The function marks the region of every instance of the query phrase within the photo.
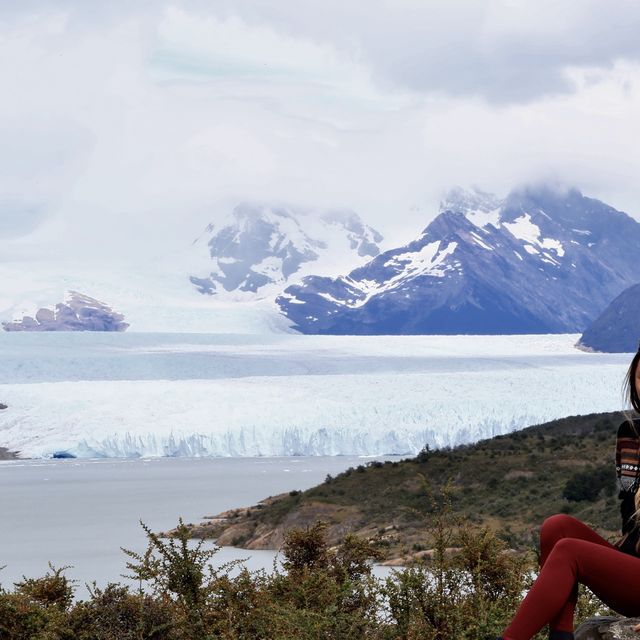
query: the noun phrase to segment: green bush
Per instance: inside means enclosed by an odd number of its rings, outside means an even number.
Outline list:
[[[180,635],[174,625],[172,608],[167,598],[155,598],[147,594],[130,592],[128,588],[119,584],[110,584],[103,590],[94,586],[91,592],[91,599],[86,602],[81,602],[73,608],[69,615],[67,625],[75,640],[176,640]]]
[[[270,573],[249,571],[236,561],[214,568],[211,562],[218,549],[191,542],[189,529],[180,521],[173,538],[163,539],[143,525],[149,545],[143,555],[126,550],[129,570],[140,586],[136,591],[122,584],[109,584],[102,590],[94,584],[86,601],[73,602],[73,586],[61,569],[53,569],[41,578],[26,578],[15,584],[12,592],[0,590],[0,640],[257,640],[442,640],[446,639],[475,640],[496,637],[511,620],[524,590],[529,588],[538,559],[531,555],[516,555],[492,532],[452,516],[447,495],[438,496],[436,512],[425,520],[423,539],[413,544],[414,550],[430,550],[423,559],[395,572],[383,581],[372,576],[372,563],[381,559],[384,540],[368,540],[347,534],[336,547],[327,544],[327,524],[320,522],[306,528],[287,530],[282,548],[282,568]],[[591,593],[580,590],[576,620],[608,611]]]
[[[615,477],[612,473],[611,464],[595,467],[591,467],[587,469],[576,473],[568,479],[564,487],[562,495],[565,499],[575,502],[586,501],[593,502],[597,500],[602,492],[608,496],[614,495],[615,487]]]

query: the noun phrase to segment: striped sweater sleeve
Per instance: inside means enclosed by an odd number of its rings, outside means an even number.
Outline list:
[[[623,544],[631,553],[638,538],[638,532],[634,526],[633,514],[635,510],[635,493],[640,483],[640,440],[630,421],[625,421],[618,427],[615,458],[616,462],[616,471],[619,488],[620,508],[622,524],[621,530],[623,534],[633,532]]]

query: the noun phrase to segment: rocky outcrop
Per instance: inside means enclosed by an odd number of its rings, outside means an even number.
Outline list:
[[[574,631],[575,640],[637,640],[639,634],[633,630],[633,627],[640,624],[640,618],[598,617],[586,620]]]
[[[320,520],[327,523],[326,535],[328,543],[336,546],[349,531],[365,537],[374,536],[375,528],[367,532],[362,528],[361,515],[356,507],[334,505],[318,502],[302,505],[300,509],[291,511],[278,523],[260,522],[256,516],[265,508],[292,494],[282,494],[264,499],[252,507],[229,510],[213,516],[205,518],[205,522],[195,525],[189,523],[190,535],[195,538],[214,538],[219,546],[236,546],[251,550],[278,549],[283,543],[286,531],[293,528],[302,528],[310,526]],[[171,535],[176,531],[171,531],[166,535]]]
[[[114,311],[106,304],[88,296],[75,291],[69,291],[64,302],[56,304],[54,309],[41,308],[36,312],[35,318],[26,314],[22,319],[1,323],[5,331],[125,331],[130,325],[124,321],[124,316]]]

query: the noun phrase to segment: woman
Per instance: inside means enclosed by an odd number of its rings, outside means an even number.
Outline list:
[[[519,607],[512,621],[498,640],[529,640],[548,623],[550,629],[549,640],[573,640],[573,618],[579,583],[584,584],[609,607],[627,617],[640,616],[640,493],[638,489],[640,485],[640,420],[629,420],[619,426],[616,447],[616,467],[620,490],[623,537],[613,545],[580,521],[566,514],[558,514],[545,519],[540,534],[540,573]],[[625,377],[625,394],[636,413],[640,415],[640,344]],[[640,624],[633,628],[640,633]]]

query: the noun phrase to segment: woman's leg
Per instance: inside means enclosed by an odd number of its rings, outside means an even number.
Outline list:
[[[640,558],[626,554],[613,547],[575,538],[563,538],[555,544],[531,589],[521,604],[512,622],[503,634],[504,640],[529,640],[547,623],[558,615],[572,595],[577,582],[584,584],[608,606],[625,616],[637,616],[640,612]]]
[[[540,533],[540,567],[544,566],[548,557],[556,543],[563,538],[574,538],[589,541],[613,549],[617,548],[603,538],[592,529],[577,519],[567,514],[557,514],[548,518],[543,522]],[[578,584],[576,583],[567,601],[558,614],[549,621],[550,630],[567,631],[572,631],[574,614],[578,593]]]

